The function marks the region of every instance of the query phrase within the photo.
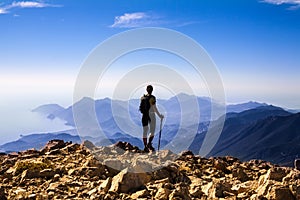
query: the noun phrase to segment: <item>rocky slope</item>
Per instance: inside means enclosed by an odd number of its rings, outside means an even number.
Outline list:
[[[132,199],[254,199],[267,199],[290,200],[300,199],[300,171],[291,168],[280,167],[264,161],[254,160],[247,162],[242,162],[233,157],[205,158],[194,155],[190,152],[185,152],[178,156],[167,150],[146,154],[137,148],[127,143],[120,142],[108,147],[95,147],[91,142],[85,142],[81,145],[64,142],[60,140],[52,140],[41,150],[28,150],[23,152],[0,155],[0,199]]]

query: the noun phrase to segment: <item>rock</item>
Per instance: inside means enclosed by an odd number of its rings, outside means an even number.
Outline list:
[[[216,169],[221,171],[225,173],[229,173],[230,172],[227,168],[227,166],[225,162],[222,160],[218,159],[214,161],[214,166]]]
[[[66,143],[62,140],[54,139],[56,140],[50,140],[41,151],[41,152],[46,153],[44,152],[48,152],[55,149],[61,149],[65,147],[67,145],[71,143]]]
[[[23,160],[16,162],[16,163],[13,169],[9,169],[12,170],[13,170],[13,174],[16,175],[17,175],[23,172],[23,171],[28,169],[30,171],[28,172],[38,171],[49,168],[53,167],[49,164],[41,161],[38,161],[33,159],[29,159],[27,160]],[[9,173],[11,172],[6,172]]]
[[[250,200],[268,200],[268,199],[261,195],[255,194],[253,194],[250,198]]]
[[[126,193],[130,191],[134,191],[136,190],[151,180],[151,176],[145,173],[132,173],[128,172],[128,168],[125,169],[120,172],[120,173],[113,177],[111,187],[109,191],[115,192]]]
[[[133,199],[146,198],[150,195],[150,194],[148,190],[144,189],[145,190],[141,190],[136,192],[131,195],[132,200]]]
[[[246,173],[245,173],[243,169],[238,168],[237,170],[233,170],[232,173],[233,177],[235,177],[241,181],[244,182],[249,180],[250,179]]]
[[[158,152],[159,158],[160,158],[162,162],[168,161],[172,161],[176,159],[174,158],[178,158],[178,155],[173,153],[172,151],[168,150],[161,150]],[[186,156],[182,157],[185,158],[185,157]]]
[[[179,199],[190,200],[191,198],[189,194],[188,187],[186,186],[178,185],[175,190],[173,190],[169,196],[169,199]]]
[[[105,147],[100,147],[100,151],[106,154],[111,154],[111,148],[104,146]]]
[[[169,189],[165,188],[159,188],[157,192],[158,193],[156,193],[154,198],[160,200],[168,200],[169,198],[169,196],[171,192]]]
[[[86,139],[83,143],[83,147],[84,146],[90,150],[92,150],[96,147],[91,141],[87,140]]]
[[[232,185],[230,183],[222,181],[223,182],[217,181],[215,182],[211,182],[206,185],[202,186],[202,190],[206,196],[207,195],[210,198],[224,198],[231,195],[232,194],[234,194],[234,192],[235,191],[231,190]]]
[[[87,193],[89,196],[90,196],[96,193],[97,193],[98,189],[96,188],[94,188]]]
[[[55,149],[51,150],[45,153],[47,155],[58,155],[63,153],[64,152],[60,149]]]
[[[15,190],[15,194],[16,194],[18,198],[25,198],[26,196],[26,190],[22,188],[17,188],[17,190]]]
[[[266,179],[271,180],[273,180],[281,182],[284,176],[285,177],[287,174],[287,172],[285,168],[280,167],[277,167],[269,169],[266,175]]]
[[[54,177],[55,173],[56,172],[52,169],[43,169],[45,170],[41,170],[39,173],[39,177],[44,177],[49,179],[50,178]]]
[[[165,178],[163,179],[157,180],[153,183],[158,184],[163,184],[161,185],[166,186],[166,184],[170,183],[170,179],[169,178]]]
[[[248,182],[244,182],[239,184],[234,184],[231,189],[233,190],[231,191],[236,191],[236,193],[244,193],[248,191],[251,191],[252,188],[256,188],[257,186],[257,185],[256,181],[246,181]]]
[[[204,191],[203,193],[200,187],[194,187],[194,188],[190,190],[190,195],[195,198],[200,198],[204,195]]]
[[[51,192],[48,192],[48,197],[51,199],[53,199],[55,194],[53,191],[49,191]]]
[[[12,158],[20,156],[19,155],[19,153],[17,152],[12,152],[8,154],[9,158]]]
[[[78,169],[77,168],[73,168],[69,170],[68,171],[68,175],[70,175],[70,176],[78,174]]]
[[[57,182],[53,183],[50,183],[49,187],[45,190],[48,192],[52,192],[51,191],[55,192],[60,191],[64,191],[68,190],[68,187],[65,183],[61,182]]]
[[[275,187],[271,188],[270,192],[265,196],[269,199],[282,200],[296,200],[294,196],[288,187],[285,187],[281,186],[279,187]]]
[[[299,180],[300,178],[300,171],[298,170],[291,170],[288,175],[283,178],[283,182],[286,182],[287,183],[293,180]]]
[[[80,145],[75,143],[73,145],[72,143],[67,145],[63,148],[61,149],[67,153],[69,153],[74,152],[80,148]]]
[[[263,196],[267,195],[272,187],[273,186],[274,188],[274,181],[270,180],[263,180],[265,181],[260,181],[259,186],[256,190],[256,191],[259,196]]]
[[[60,175],[59,174],[55,174],[53,178],[54,183],[55,182],[59,180],[60,179]]]
[[[56,189],[56,187],[57,189],[60,184],[61,183],[51,183],[47,189],[47,191],[55,191]]]
[[[108,192],[111,186],[112,180],[112,179],[113,178],[109,177],[102,183],[101,184],[98,188],[99,191],[106,193]]]
[[[86,175],[90,177],[91,178],[96,176],[101,177],[101,176],[104,172],[104,168],[102,166],[101,168],[97,167],[83,167],[78,169],[81,176],[82,175]]]
[[[35,194],[30,194],[29,196],[28,194],[28,199],[31,200],[35,200],[37,197],[37,195]]]
[[[189,193],[190,193],[192,197],[199,198],[201,198],[202,197],[204,193],[201,189],[201,187],[202,179],[198,178],[191,178],[191,183],[189,189]]]
[[[152,172],[152,167],[153,163],[148,162],[147,160],[141,159],[137,159],[133,161],[132,166],[129,170],[135,173],[141,173]]]
[[[224,197],[223,198],[231,195],[232,193],[233,195],[233,191],[231,189],[231,185],[227,182],[220,183],[222,182],[218,183],[215,186],[214,192],[216,197],[220,198]]]
[[[39,177],[39,171],[37,170],[30,170],[26,169],[28,170],[23,171],[21,177],[21,182],[22,182],[26,179],[30,179],[34,178]]]
[[[194,156],[193,152],[189,150],[185,150],[187,151],[184,151],[179,155],[183,157],[188,156]]]
[[[300,199],[300,185],[299,184],[297,185],[293,185],[289,187],[293,189],[292,190],[297,200]]]
[[[0,186],[0,200],[7,200],[7,196],[5,190],[3,186]]]
[[[178,160],[178,155],[174,155],[171,151],[165,150],[151,154],[137,153],[135,147],[128,143],[123,142],[105,147],[93,147],[93,154],[84,145],[63,143],[52,141],[44,152],[33,150],[23,151],[12,156],[6,155],[0,156],[0,200],[5,199],[181,199],[242,199],[263,200],[267,199],[274,200],[281,200],[300,199],[300,170],[284,167],[280,167],[264,161],[256,161],[242,162],[233,157],[203,158],[194,155],[190,152],[184,152]],[[124,153],[118,154],[119,149]],[[110,167],[120,168],[115,169]]]
[[[110,168],[112,168],[112,169],[120,171],[125,168],[123,164],[120,160],[116,159],[106,159],[103,164]]]
[[[119,141],[115,144],[114,145],[114,146],[119,148],[125,151],[128,150],[132,150],[133,148],[133,147],[130,143],[126,142]]]

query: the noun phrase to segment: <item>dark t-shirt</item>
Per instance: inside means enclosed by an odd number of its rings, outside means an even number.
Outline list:
[[[144,113],[142,117],[142,122],[143,126],[147,126],[148,124],[151,120],[149,116],[149,113]],[[149,98],[150,107],[151,106],[156,104],[156,97],[152,95],[148,96],[150,95],[149,94],[145,95]],[[141,98],[145,98],[144,96]],[[151,110],[151,107],[150,108]]]

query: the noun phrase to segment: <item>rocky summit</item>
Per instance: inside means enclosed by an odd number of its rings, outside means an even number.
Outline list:
[[[118,142],[117,144],[106,147],[97,147],[87,141],[82,144],[74,144],[58,140],[52,140],[41,150],[32,149],[21,152],[0,155],[0,200],[9,199],[188,199],[240,199],[261,200],[265,199],[284,200],[295,200],[300,199],[300,171],[292,168],[278,166],[265,161],[255,160],[244,162],[232,157],[204,158],[187,151],[178,156],[167,150],[153,153],[145,153],[136,147],[124,142]]]

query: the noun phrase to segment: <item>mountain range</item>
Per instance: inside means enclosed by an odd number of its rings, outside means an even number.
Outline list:
[[[116,117],[123,117],[127,120],[124,116],[129,112],[132,121],[136,124],[140,125],[141,115],[139,111],[139,99],[133,99],[128,101],[114,100],[108,98],[97,100],[87,97],[86,97],[66,108],[64,108],[56,104],[48,104],[37,107],[32,111],[45,115],[51,119],[58,118],[66,122],[66,124],[75,127],[74,116],[73,110],[78,110],[84,119],[90,116],[94,109],[89,105],[94,105],[97,119],[100,124],[107,122]],[[163,109],[167,115],[165,124],[180,124],[180,118],[185,119],[189,119],[192,112],[196,108],[191,108],[190,105],[193,105],[192,101],[196,100],[198,104],[200,122],[205,122],[213,120],[210,115],[212,106],[217,107],[221,105],[207,97],[198,97],[181,93],[169,99],[157,99],[158,107]],[[249,101],[251,102],[229,105],[227,107],[227,112],[240,112],[262,106],[266,106],[268,104]],[[180,109],[184,107],[188,107],[191,109],[183,110]],[[89,121],[85,120],[87,124],[88,125]],[[178,99],[181,99],[180,103]]]
[[[299,127],[300,121],[300,113],[286,116],[271,116],[263,120],[261,120],[249,125],[241,130],[235,140],[223,140],[223,145],[226,141],[228,146],[224,148],[219,145],[215,146],[211,154],[217,156],[228,154],[239,157],[243,160],[255,159],[256,158],[269,161],[280,164],[292,166],[294,158],[298,158],[300,150],[300,131]],[[231,137],[234,138],[233,134]]]
[[[264,106],[238,113],[228,113],[225,122],[221,135],[217,143],[209,154],[208,156],[222,156],[229,155],[237,157],[242,160],[260,159],[287,166],[292,166],[294,159],[297,158],[300,151],[300,131],[299,127],[300,117],[300,113],[294,114],[286,111],[281,108],[272,106]],[[207,132],[202,132],[197,134],[190,148],[194,153],[199,152],[202,142]]]
[[[300,113],[292,113],[288,110],[263,103],[251,102],[232,105],[227,105],[226,119],[224,125],[220,138],[208,156],[224,156],[229,155],[237,157],[243,160],[261,159],[284,165],[291,165],[294,159],[298,157],[298,153],[300,149],[300,130],[298,126],[300,118]],[[79,142],[82,140],[89,140],[100,146],[109,145],[118,141],[130,142],[140,148],[144,147],[140,138],[141,133],[140,120],[141,115],[138,110],[139,100],[135,99],[127,101],[112,100],[108,98],[98,100],[94,100],[90,98],[85,98],[65,109],[59,105],[55,104],[42,105],[33,110],[50,119],[58,118],[65,121],[68,125],[74,127],[70,129],[54,133],[41,133],[24,136],[17,140],[0,146],[1,151],[19,151],[34,147],[38,149],[48,141],[55,138],[67,141]],[[166,112],[166,120],[163,127],[163,132],[161,140],[161,146],[162,148],[171,142],[176,135],[179,128],[186,134],[178,136],[182,139],[191,138],[192,142],[189,148],[193,153],[198,154],[202,143],[206,135],[210,120],[211,104],[218,106],[217,103],[205,97],[197,97],[179,93],[181,100],[180,104],[176,96],[166,100],[157,100],[159,108]],[[198,130],[196,136],[192,135],[191,128],[192,124],[187,123],[188,125],[180,128],[180,119],[188,119],[192,117],[189,115],[190,111],[181,112],[181,108],[182,104],[189,104],[192,98],[197,99],[201,115],[199,124],[196,124]],[[90,107],[91,103],[95,105],[96,116],[104,134],[101,135],[97,134],[98,128],[91,126],[89,120],[84,120],[84,126],[75,128],[73,114],[74,107],[80,111],[80,118],[87,119],[93,111]],[[131,129],[130,122],[134,124],[140,129]],[[159,139],[156,136],[153,142],[156,147]],[[125,117],[128,109],[131,120]],[[87,134],[78,136],[78,132]],[[123,131],[124,128],[130,132]],[[216,121],[219,119],[211,119]]]

